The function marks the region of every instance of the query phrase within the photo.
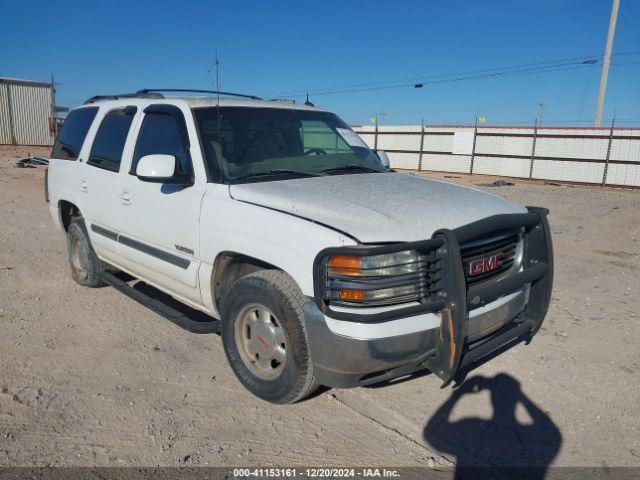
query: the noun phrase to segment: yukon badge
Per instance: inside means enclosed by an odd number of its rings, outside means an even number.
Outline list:
[[[503,254],[499,253],[494,255],[474,260],[469,263],[469,276],[475,276],[480,275],[491,271],[501,267],[503,263],[501,256]]]
[[[190,255],[194,255],[194,253],[193,249],[176,244],[174,245],[176,249],[177,250],[186,253]]]

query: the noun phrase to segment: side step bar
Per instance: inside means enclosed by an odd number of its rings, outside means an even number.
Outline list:
[[[178,326],[192,333],[200,334],[219,333],[220,329],[220,325],[218,320],[212,319],[209,321],[197,321],[189,318],[184,314],[157,299],[153,298],[138,290],[109,272],[102,272],[100,275],[102,280],[122,293],[151,310],[167,319]]]

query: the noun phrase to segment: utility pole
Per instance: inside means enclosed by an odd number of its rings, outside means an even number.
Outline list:
[[[543,114],[544,113],[545,105],[544,103],[539,103],[539,106],[536,118],[536,124],[537,126],[541,126]]]
[[[376,154],[378,150],[377,145],[378,147],[378,119],[377,114],[375,118],[374,117],[375,123],[375,127],[374,146],[374,151]]]
[[[613,43],[619,6],[619,0],[613,0],[613,4],[610,18],[609,27],[606,44],[601,76],[596,110],[594,122],[594,127],[601,127],[602,119],[602,113],[607,84],[608,74]]]
[[[538,132],[538,128],[540,127],[545,104],[540,102],[537,114],[535,119],[533,136],[532,143],[532,148],[530,160],[530,166],[529,179],[532,179],[533,174],[536,146]]]
[[[55,137],[57,132],[56,131],[56,109],[55,88],[55,84],[53,72],[51,72],[51,104],[50,129],[50,133]]]
[[[470,162],[470,169],[469,174],[473,174],[475,155],[476,143],[478,126],[479,112],[477,109],[474,123],[473,140],[471,157]]]
[[[56,96],[56,85],[61,85],[61,83],[56,83],[54,79],[54,75],[52,71],[51,76],[51,113],[50,122],[51,120],[50,130],[54,138],[57,134],[57,128],[58,126],[56,122],[57,117],[56,114],[57,109]]]
[[[614,110],[614,113],[610,129],[605,163],[601,185],[604,187],[606,184],[609,165],[610,159],[611,147],[614,133],[615,121],[615,117],[616,113]]]

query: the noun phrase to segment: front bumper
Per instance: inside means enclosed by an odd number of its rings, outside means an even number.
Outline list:
[[[415,333],[369,340],[360,340],[335,334],[327,326],[325,315],[333,317],[333,311],[316,299],[305,303],[305,315],[312,359],[317,380],[321,384],[334,387],[346,387],[373,384],[427,368],[448,384],[460,370],[469,366],[504,346],[530,339],[539,330],[549,306],[553,277],[553,258],[551,238],[545,209],[529,207],[529,213],[521,214],[499,215],[452,230],[439,230],[432,238],[441,240],[438,254],[444,263],[444,286],[440,299],[406,311],[405,317],[427,312],[440,314],[440,326]],[[523,269],[510,276],[467,288],[465,280],[459,244],[505,228],[524,227]],[[497,329],[490,329],[479,335],[469,329],[470,322],[483,320],[474,319],[474,310],[484,309],[487,315],[502,315]],[[492,308],[507,296],[513,297],[498,307]],[[398,319],[402,310],[395,310],[392,318]],[[352,321],[362,321],[362,315],[354,315]],[[406,244],[397,244],[397,250],[406,249]],[[342,312],[341,319],[350,320]]]

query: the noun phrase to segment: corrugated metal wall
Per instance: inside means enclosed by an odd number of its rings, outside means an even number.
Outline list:
[[[0,78],[0,144],[31,145],[52,145],[54,141],[54,135],[52,129],[52,99],[53,91],[51,85],[39,82],[32,82],[19,80]]]
[[[599,184],[615,186],[640,187],[640,129],[533,128],[529,127],[477,127],[458,126],[444,127],[396,126],[379,126],[377,133],[374,126],[361,126],[353,128],[371,148],[387,151],[393,168],[481,174]],[[456,133],[472,132],[474,141],[465,154],[454,153]]]

